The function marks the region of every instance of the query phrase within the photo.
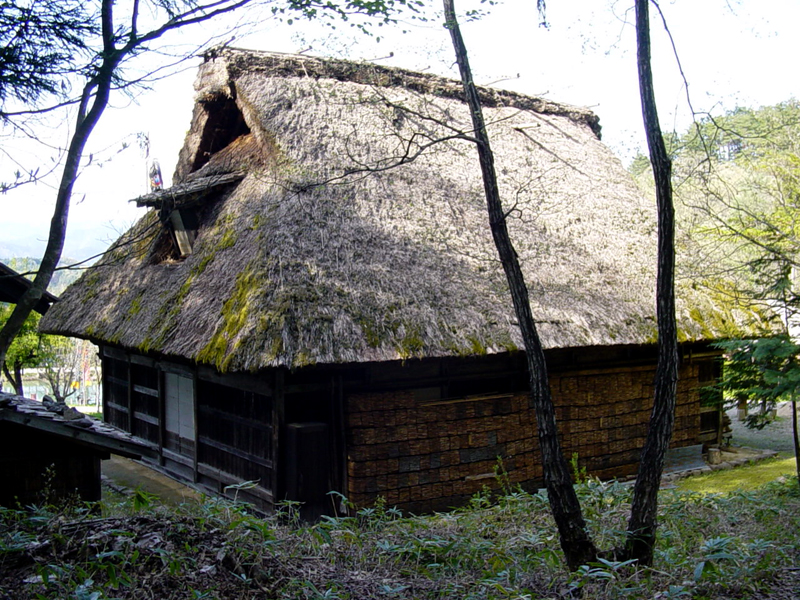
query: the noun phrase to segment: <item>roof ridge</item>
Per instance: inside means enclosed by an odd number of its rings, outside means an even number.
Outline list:
[[[276,76],[325,78],[382,87],[401,87],[422,93],[464,101],[463,89],[460,81],[439,75],[361,61],[238,48],[229,46],[211,48],[203,56],[205,63],[220,58],[227,60],[229,74],[233,80],[241,74],[253,71],[267,71]],[[601,130],[598,116],[589,109],[511,91],[482,86],[476,86],[483,107],[501,107],[506,106],[533,111],[540,113],[566,117],[577,123],[587,125],[600,140]]]

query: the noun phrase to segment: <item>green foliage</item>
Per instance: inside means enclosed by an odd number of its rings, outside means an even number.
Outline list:
[[[22,329],[12,343],[6,356],[6,364],[12,372],[15,366],[22,368],[35,367],[39,365],[46,350],[43,346],[42,340],[43,336],[37,331],[40,317],[37,313],[32,313],[25,322]],[[0,326],[6,322],[13,310],[13,305],[2,303],[0,307]]]
[[[495,600],[566,597],[570,592],[599,600],[617,598],[753,597],[770,585],[771,578],[793,563],[800,543],[800,496],[789,482],[775,482],[754,491],[729,495],[663,492],[660,499],[659,538],[654,569],[639,569],[635,564],[603,558],[569,575],[561,560],[555,526],[548,512],[546,494],[514,491],[492,501],[485,495],[473,506],[455,512],[405,517],[381,501],[370,507],[350,507],[351,514],[307,524],[295,518],[297,505],[286,502],[275,517],[254,516],[244,504],[211,498],[202,504],[166,509],[152,496],[139,511],[126,499],[120,507],[105,505],[100,510],[117,516],[88,515],[85,507],[60,508],[44,506],[26,511],[0,509],[0,595],[36,598],[269,598],[282,599],[341,598],[461,598]],[[625,519],[630,507],[630,487],[589,480],[577,486],[593,531],[606,543],[623,540]]]
[[[748,426],[761,428],[768,423],[765,417],[778,401],[789,400],[796,396],[800,390],[800,363],[798,359],[800,352],[800,346],[787,336],[787,335],[768,338],[722,341],[714,345],[725,352],[726,362],[720,386],[734,401],[746,400],[751,407],[759,406],[761,410],[757,413],[750,415]]]
[[[93,4],[77,0],[15,0],[0,3],[0,106],[10,99],[25,103],[37,102],[44,94],[65,97],[70,93],[69,76],[80,72],[82,60],[90,51],[87,38],[99,32],[99,14]]]
[[[272,7],[272,13],[290,24],[298,17],[323,23],[334,28],[340,24],[346,23],[368,35],[372,35],[372,24],[380,26],[396,23],[401,15],[423,22],[428,20],[424,13],[426,5],[422,0],[346,0],[342,2],[332,2],[328,0],[288,0]],[[354,19],[354,17],[369,17],[369,19]]]
[[[572,471],[573,479],[576,483],[585,483],[588,479],[587,470],[585,466],[581,467],[579,465],[579,454],[573,452],[570,461],[570,466]]]
[[[680,137],[674,147],[676,189],[681,205],[678,210],[680,221],[689,236],[683,241],[686,264],[693,264],[696,279],[707,281],[721,280],[735,291],[728,300],[733,304],[757,304],[770,307],[784,322],[798,303],[794,291],[794,275],[800,265],[800,123],[800,102],[793,100],[776,105],[754,109],[740,108],[723,116],[703,120]]]

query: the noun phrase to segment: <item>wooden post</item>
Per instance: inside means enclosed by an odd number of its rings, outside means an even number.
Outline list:
[[[281,486],[282,480],[280,476],[281,466],[280,454],[281,436],[281,430],[284,425],[285,416],[284,395],[284,371],[279,367],[275,372],[272,411],[272,462],[273,466],[272,481],[272,490],[273,504],[279,500],[281,495]]]
[[[125,357],[127,374],[127,406],[128,410],[127,421],[127,429],[129,433],[133,434],[133,393],[132,370],[130,359],[130,356],[126,353]]]
[[[109,364],[109,360],[104,353],[104,347],[100,347],[99,353],[101,362],[102,375],[100,380],[101,390],[101,397],[103,417],[103,421],[107,423],[109,422],[108,416],[109,414],[108,400],[109,396],[108,383],[108,377],[107,375],[110,371]]]
[[[194,447],[192,460],[193,478],[193,482],[197,483],[199,479],[198,472],[198,460],[200,443],[199,428],[198,388],[201,383],[197,373],[197,368],[195,367],[192,371],[192,377],[193,381],[192,390],[192,398],[194,418]]]
[[[335,459],[333,464],[338,466],[341,471],[340,482],[341,488],[340,492],[344,495],[349,497],[350,492],[349,488],[348,475],[347,449],[346,426],[346,412],[344,404],[343,376],[340,374],[336,376],[335,395],[335,403],[338,414],[338,421],[335,425],[334,434],[339,440],[338,449],[338,455]]]
[[[164,466],[165,464],[164,451],[166,431],[165,430],[166,417],[165,386],[164,381],[165,373],[156,365],[158,393],[158,412],[159,416],[158,433],[159,459],[159,465]]]

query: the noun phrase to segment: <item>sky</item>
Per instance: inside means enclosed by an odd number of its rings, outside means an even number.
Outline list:
[[[492,6],[457,2],[460,11],[475,6],[489,10],[483,18],[461,24],[477,83],[591,108],[600,116],[603,139],[626,165],[644,146],[636,69],[632,0],[549,0],[547,10],[548,28],[542,27],[533,0],[511,0]],[[655,87],[663,130],[685,131],[692,121],[692,107],[697,116],[722,113],[737,106],[758,107],[798,97],[799,72],[794,63],[798,48],[796,28],[800,20],[800,3],[795,0],[661,0],[660,5],[673,39],[666,34],[658,12],[651,15]],[[146,158],[137,141],[146,133],[150,142],[150,156],[159,159],[167,185],[190,122],[193,102],[193,81],[200,59],[194,58],[169,78],[158,80],[132,98],[117,94],[95,131],[87,151],[87,164],[76,185],[64,257],[83,259],[101,251],[143,213],[129,201],[147,191]],[[179,52],[193,48],[192,44],[214,31],[236,47],[363,60],[457,77],[448,34],[438,16],[428,23],[405,22],[376,29],[382,39],[369,38],[346,26],[333,29],[300,20],[291,25],[261,16],[252,31],[239,30],[234,34],[210,26],[167,41]],[[47,235],[58,174],[58,147],[65,146],[71,133],[70,121],[62,117],[40,131],[46,146],[1,137],[5,152],[0,155],[0,181],[8,181],[18,163],[54,169],[53,176],[40,185],[22,187],[0,197],[0,257],[41,255]],[[151,53],[138,68],[143,71],[161,66],[165,59],[162,53]]]

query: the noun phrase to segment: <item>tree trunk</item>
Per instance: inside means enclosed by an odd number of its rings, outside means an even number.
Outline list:
[[[645,444],[642,450],[639,469],[635,485],[624,556],[636,560],[644,567],[652,564],[657,522],[658,494],[665,456],[673,431],[678,365],[677,332],[675,317],[674,284],[674,210],[672,201],[671,160],[667,154],[659,123],[654,94],[650,55],[648,0],[636,0],[636,20],[638,67],[643,118],[655,180],[658,209],[658,268],[656,297],[658,329],[658,362],[654,386],[654,403]]]
[[[798,432],[797,403],[794,394],[791,401],[792,407],[793,440],[796,463],[796,473],[798,480],[798,485],[800,488],[800,438]]]
[[[15,391],[15,394],[19,396],[24,396],[21,366],[19,362],[15,362],[14,367],[14,372],[12,373],[9,371],[7,363],[3,362],[3,370],[6,377],[11,384]]]
[[[113,77],[121,56],[114,46],[113,20],[112,16],[113,0],[103,0],[102,9],[103,36],[104,42],[103,61],[96,75],[89,80],[83,90],[79,107],[75,132],[70,142],[58,190],[46,248],[40,266],[30,287],[18,301],[11,315],[0,331],[0,365],[4,362],[6,354],[14,338],[20,331],[24,323],[48,287],[62,254],[66,233],[72,190],[78,175],[84,148],[92,132],[108,103]],[[91,108],[86,111],[91,101]]]
[[[558,528],[561,545],[570,569],[575,570],[580,566],[596,560],[597,551],[587,532],[580,505],[571,480],[568,464],[560,447],[553,404],[548,379],[544,353],[531,312],[527,289],[515,250],[509,236],[504,212],[502,207],[494,164],[494,159],[484,122],[479,98],[473,81],[466,50],[455,15],[453,0],[443,0],[446,22],[450,32],[467,102],[471,115],[482,174],[491,230],[506,276],[524,341],[530,378],[531,401],[536,413],[545,482],[552,513]]]
[[[99,67],[91,63],[85,71],[91,73],[82,91],[77,115],[75,131],[70,141],[58,190],[46,248],[37,274],[30,287],[18,302],[13,312],[0,331],[0,364],[3,364],[10,344],[22,328],[23,324],[48,287],[61,256],[65,238],[72,190],[78,175],[85,145],[107,106],[116,71],[123,59],[145,49],[146,44],[159,38],[168,32],[203,23],[219,16],[236,10],[248,4],[251,0],[216,0],[201,6],[194,2],[188,2],[184,12],[177,11],[166,2],[162,6],[169,14],[170,18],[159,26],[141,35],[137,30],[139,0],[133,1],[131,26],[128,33],[121,36],[115,27],[113,11],[116,0],[101,0],[101,20],[102,48],[98,48]]]

